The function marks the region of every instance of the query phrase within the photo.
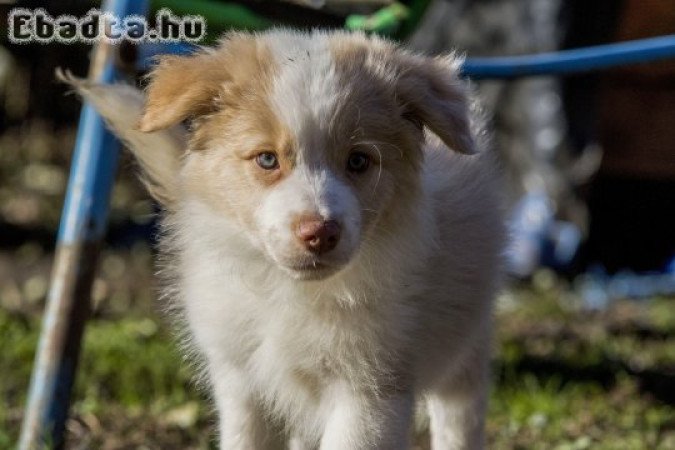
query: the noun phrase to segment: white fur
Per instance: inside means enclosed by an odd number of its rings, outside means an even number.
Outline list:
[[[296,217],[305,214],[316,214],[325,218],[338,220],[342,225],[341,237],[337,248],[324,256],[322,262],[330,265],[341,266],[347,262],[356,250],[359,240],[358,230],[360,229],[361,215],[358,203],[346,185],[326,170],[316,169],[310,170],[305,162],[300,162],[292,175],[283,181],[265,197],[265,201],[257,208],[256,215],[258,226],[262,231],[266,250],[280,267],[284,268],[293,276],[300,276],[292,268],[304,262],[302,258],[297,258],[295,250],[298,245],[290,222]]]
[[[483,449],[482,429],[487,393],[492,301],[499,283],[499,269],[503,230],[498,179],[490,153],[469,156],[453,153],[433,135],[427,136],[421,173],[421,187],[409,212],[367,232],[362,229],[362,213],[348,185],[328,169],[321,153],[321,130],[331,126],[331,112],[344,97],[335,79],[323,35],[301,40],[292,32],[276,31],[267,38],[282,68],[276,76],[271,104],[296,135],[299,147],[298,164],[292,174],[273,187],[260,205],[255,205],[261,247],[236,223],[195,198],[180,196],[165,219],[165,248],[168,270],[172,273],[171,292],[179,304],[195,348],[203,357],[220,415],[220,436],[222,449],[280,448],[287,436],[292,449],[409,449],[410,425],[416,399],[428,401],[434,450]],[[343,224],[343,236],[334,254],[326,257],[339,267],[333,275],[314,280],[299,280],[287,266],[292,262],[293,239],[289,224],[292,217],[307,212],[335,218]],[[115,130],[128,140],[137,155],[148,151],[147,146],[160,144],[133,140],[127,125],[129,115],[140,112],[100,106],[126,94],[128,88],[81,89],[86,98],[94,101]],[[172,141],[172,147],[187,145],[180,136],[163,131],[153,134]],[[307,63],[283,68],[285,58],[307,58]],[[172,176],[180,186],[179,171]]]

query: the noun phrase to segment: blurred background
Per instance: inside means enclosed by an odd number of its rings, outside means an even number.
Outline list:
[[[510,276],[508,286],[498,301],[494,385],[488,421],[490,449],[675,449],[675,59],[559,78],[540,77],[517,80],[486,80],[473,83],[484,106],[507,175],[513,240],[508,255]],[[213,414],[205,395],[191,383],[189,366],[182,361],[155,296],[153,266],[157,209],[135,177],[136,167],[123,151],[112,196],[109,223],[91,295],[93,311],[86,330],[67,433],[69,449],[213,449]],[[83,44],[10,44],[4,20],[0,40],[0,448],[13,448],[19,432],[50,276],[56,237],[81,105],[54,77],[55,67],[68,67],[78,76],[86,75],[92,46]],[[428,5],[415,29],[405,34],[409,46],[433,55],[456,48],[469,57],[518,55],[573,48],[675,33],[675,2],[668,0],[434,0]],[[339,26],[347,15],[360,24],[394,2],[384,0],[268,2],[250,0],[226,3],[242,5],[269,20],[299,27]],[[3,18],[12,7],[45,8],[53,17],[61,14],[84,15],[97,1],[0,1]],[[190,12],[190,2],[171,1],[152,3],[171,5],[177,15]],[[422,432],[416,446],[428,448]]]

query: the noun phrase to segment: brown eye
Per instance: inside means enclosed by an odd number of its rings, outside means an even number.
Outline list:
[[[267,170],[274,170],[279,167],[279,163],[276,155],[272,152],[264,152],[256,155],[256,162],[262,169]]]
[[[370,163],[370,157],[366,154],[362,152],[354,152],[349,155],[347,162],[347,171],[354,173],[362,173],[366,171],[369,167]]]

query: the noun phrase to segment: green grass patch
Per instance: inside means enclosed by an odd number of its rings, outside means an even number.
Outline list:
[[[558,287],[548,285],[548,289],[533,288],[515,292],[516,304],[500,314],[497,321],[499,349],[494,363],[495,373],[487,426],[490,448],[501,449],[614,450],[675,449],[675,397],[671,394],[675,372],[675,309],[667,299],[659,299],[644,305],[622,304],[605,313],[591,314],[561,303]],[[137,312],[121,319],[96,319],[88,323],[75,389],[72,417],[68,425],[69,440],[82,448],[213,449],[213,415],[208,403],[191,382],[191,373],[162,322],[152,315]],[[0,309],[0,365],[3,375],[0,379],[0,449],[12,448],[17,438],[40,324],[37,317],[13,313]]]

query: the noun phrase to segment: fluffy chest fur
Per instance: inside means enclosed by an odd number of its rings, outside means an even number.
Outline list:
[[[427,288],[421,281],[427,256],[435,244],[436,229],[423,230],[423,216],[396,226],[407,230],[394,231],[386,239],[366,244],[347,267],[330,279],[298,283],[257,252],[244,237],[221,222],[214,237],[213,214],[201,204],[189,204],[172,219],[177,233],[169,239],[173,259],[181,262],[172,268],[175,275],[174,283],[183,307],[188,315],[192,332],[199,340],[199,348],[212,348],[238,364],[239,368],[254,372],[260,368],[267,374],[275,374],[275,369],[262,369],[266,365],[284,364],[288,369],[277,373],[292,371],[316,377],[332,376],[369,377],[376,375],[367,371],[387,370],[385,362],[403,349],[416,322],[414,298],[420,297]],[[412,248],[416,251],[407,258],[399,257]]]
[[[419,299],[426,289],[422,282],[426,255],[435,241],[412,236],[434,236],[435,229],[419,234],[409,230],[358,255],[351,265],[331,280],[298,284],[250,248],[245,238],[235,233],[216,236],[210,230],[211,212],[194,203],[177,215],[178,236],[186,232],[185,239],[172,254],[180,261],[174,288],[178,291],[194,345],[210,362],[218,377],[245,376],[252,396],[286,422],[294,423],[311,435],[316,435],[330,414],[332,389],[336,381],[343,381],[352,386],[359,386],[375,397],[408,385],[412,381],[411,365],[415,336],[419,335]],[[415,258],[400,258],[412,247],[416,248]],[[416,222],[405,226],[417,228],[423,225]],[[184,212],[187,222],[180,222]]]

